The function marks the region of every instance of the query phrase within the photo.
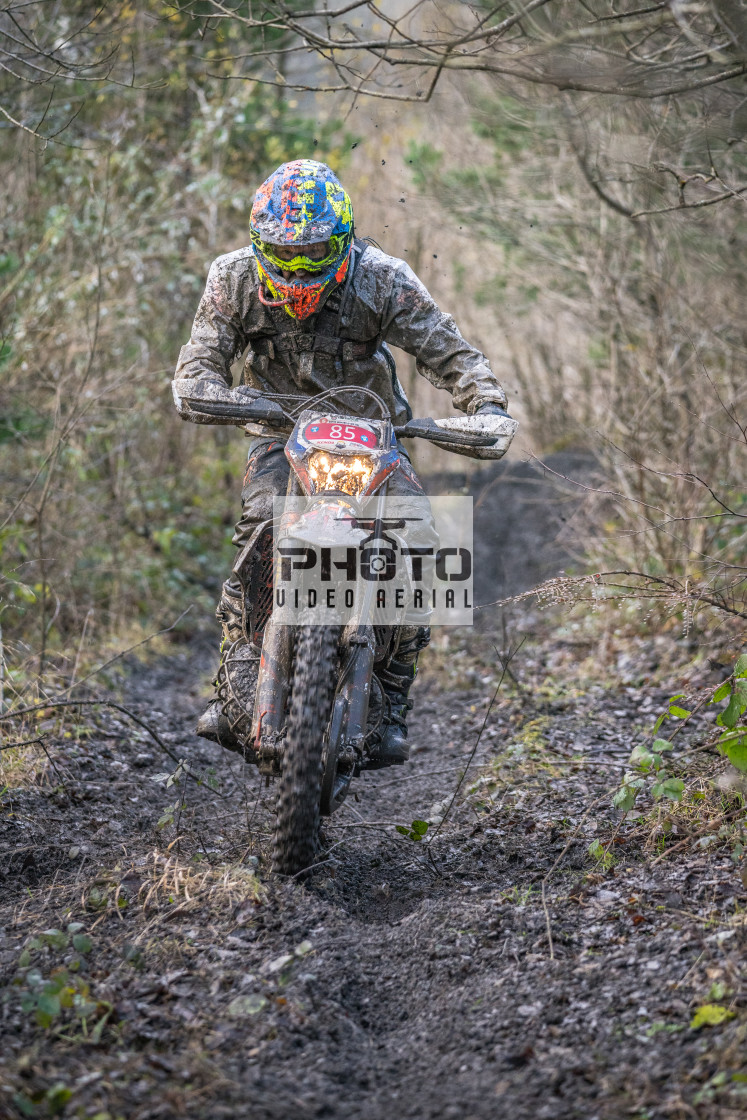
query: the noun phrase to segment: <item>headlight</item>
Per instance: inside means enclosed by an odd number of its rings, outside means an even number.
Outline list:
[[[310,456],[308,462],[309,474],[314,484],[316,492],[335,490],[356,496],[361,494],[373,474],[373,463],[364,457],[332,455],[316,450]]]

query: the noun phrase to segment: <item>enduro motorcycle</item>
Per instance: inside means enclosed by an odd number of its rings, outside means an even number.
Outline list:
[[[251,435],[273,435],[286,440],[286,454],[291,466],[285,505],[278,515],[258,525],[233,566],[243,588],[242,636],[224,652],[218,676],[218,694],[232,739],[242,745],[244,758],[269,779],[279,778],[272,870],[287,875],[298,875],[314,863],[321,817],[331,816],[343,803],[355,776],[368,767],[376,768],[371,749],[386,713],[386,696],[375,672],[392,656],[398,619],[376,626],[371,602],[375,583],[358,576],[349,593],[356,606],[324,625],[307,624],[302,610],[290,623],[278,606],[282,558],[302,555],[309,542],[333,541],[340,522],[356,523],[360,534],[381,535],[381,513],[389,482],[400,467],[399,438],[423,438],[446,450],[482,459],[498,459],[505,453],[519,424],[506,414],[411,420],[395,428],[383,399],[369,389],[356,386],[332,389],[311,399],[260,393],[245,386],[230,390],[214,382],[176,380],[172,384],[177,409],[186,420],[242,426]],[[372,398],[379,416],[361,418],[361,399]],[[355,401],[357,416],[344,411],[344,398]]]

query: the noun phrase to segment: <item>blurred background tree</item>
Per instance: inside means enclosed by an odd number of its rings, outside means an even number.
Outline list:
[[[49,653],[74,655],[76,638],[124,643],[143,626],[167,625],[195,595],[206,608],[231,557],[228,528],[235,520],[245,447],[240,435],[220,428],[193,430],[174,415],[169,385],[179,346],[186,340],[211,259],[243,244],[255,186],[280,162],[312,151],[338,164],[337,127],[300,115],[295,102],[262,85],[230,82],[223,74],[226,44],[239,51],[257,36],[228,21],[213,20],[208,28],[158,0],[112,6],[70,2],[12,5],[1,16],[4,47],[17,52],[0,79],[0,103],[7,107],[0,137],[4,174],[0,288],[2,386],[0,392],[2,607],[6,662],[25,679],[30,663],[41,674]]]
[[[302,48],[317,54],[320,70],[266,78],[281,88],[349,95],[351,110],[370,97],[421,125],[409,151],[423,224],[453,267],[447,287],[459,310],[482,309],[477,328],[507,385],[518,390],[518,407],[536,448],[573,445],[592,449],[602,474],[597,485],[582,488],[591,498],[582,535],[586,558],[713,591],[727,608],[745,615],[747,430],[742,362],[746,341],[740,310],[743,294],[747,21],[739,0],[702,0],[691,4],[596,0],[484,0],[470,5],[421,0],[380,5],[370,0],[294,11],[269,0],[260,13],[236,8],[237,22],[288,33],[283,43],[262,42],[252,57],[276,68]],[[240,78],[246,60],[236,58],[234,73]]]

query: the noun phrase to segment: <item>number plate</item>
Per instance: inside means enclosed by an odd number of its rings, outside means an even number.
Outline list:
[[[378,445],[377,433],[370,427],[359,424],[339,424],[324,420],[315,420],[308,423],[302,433],[304,440],[309,444],[320,449],[334,451],[343,451],[347,449],[357,451],[374,451]]]

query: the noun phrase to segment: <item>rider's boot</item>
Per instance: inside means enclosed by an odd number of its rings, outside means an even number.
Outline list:
[[[376,769],[391,765],[402,764],[409,759],[410,746],[408,742],[407,715],[414,703],[408,696],[416,675],[418,654],[430,641],[430,628],[411,626],[402,628],[395,656],[384,669],[377,669],[376,674],[388,702],[388,712],[384,717],[378,739],[370,753],[366,769]]]
[[[225,581],[215,615],[221,623],[222,639],[220,650],[222,667],[225,654],[243,636],[242,617],[242,589],[229,581]],[[242,749],[242,744],[233,733],[228,720],[224,714],[221,700],[216,695],[208,704],[205,710],[199,718],[195,728],[196,733],[202,737],[218,743],[229,749]],[[218,684],[217,677],[213,684]]]

